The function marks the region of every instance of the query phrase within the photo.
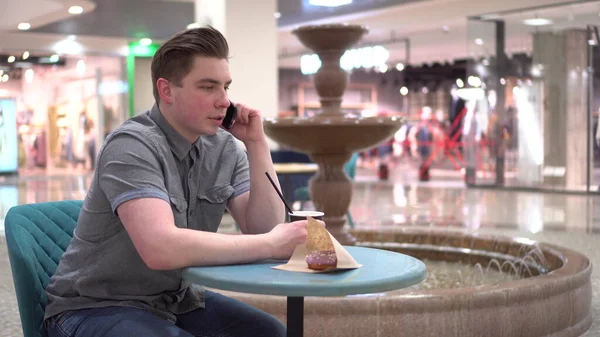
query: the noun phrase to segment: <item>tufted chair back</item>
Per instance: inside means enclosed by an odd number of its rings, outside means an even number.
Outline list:
[[[47,300],[45,289],[72,237],[82,203],[82,201],[59,201],[34,204],[19,205],[11,208],[5,219],[5,228],[8,251],[24,336],[29,337],[42,337],[46,336],[43,324],[43,319]]]

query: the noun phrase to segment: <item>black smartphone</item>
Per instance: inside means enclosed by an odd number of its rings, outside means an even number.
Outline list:
[[[223,120],[222,125],[226,130],[230,130],[234,124],[237,113],[237,109],[234,104],[234,103],[230,101],[230,105],[227,109],[225,118]]]

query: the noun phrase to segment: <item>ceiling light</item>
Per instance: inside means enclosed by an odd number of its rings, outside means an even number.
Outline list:
[[[480,87],[482,84],[482,82],[480,78],[476,76],[469,76],[468,79],[468,84],[473,87]]]
[[[21,30],[29,30],[31,27],[30,23],[24,22],[18,24],[18,29]]]
[[[34,73],[33,69],[30,68],[25,71],[25,79],[27,83],[32,83],[34,75]]]
[[[59,61],[59,56],[55,54],[51,56],[50,55],[49,61],[53,63],[55,63]]]
[[[81,54],[83,51],[83,46],[79,43],[77,41],[71,40],[67,38],[67,39],[62,40],[53,45],[52,49],[58,54]]]
[[[279,12],[275,12],[274,15],[275,18],[278,19],[281,17],[281,13]]]
[[[474,41],[476,45],[483,45],[484,43],[483,39],[479,38],[476,38]]]
[[[488,14],[482,15],[480,17],[481,20],[489,21],[490,20],[497,20],[502,18],[500,14],[496,13],[492,13]]]
[[[9,62],[7,63],[11,63],[15,62],[16,59],[15,56],[11,56],[13,55],[9,56],[7,60]]]
[[[4,82],[7,82],[9,80],[9,76],[8,74],[4,74],[1,79],[3,83]]]
[[[458,88],[463,88],[464,86],[464,82],[463,80],[459,78],[459,79],[456,80],[456,84]]]
[[[148,46],[152,44],[152,40],[149,38],[142,38],[142,40],[141,38],[139,42],[140,44],[140,45],[144,46]]]
[[[75,15],[83,13],[83,7],[79,6],[70,6],[68,10],[69,13]]]
[[[396,65],[396,69],[399,71],[403,71],[405,68],[404,64],[402,63],[397,63]]]
[[[29,58],[30,54],[28,51],[25,51],[22,56],[22,59],[25,60]]]
[[[540,26],[549,25],[553,23],[553,21],[548,19],[542,18],[530,18],[532,19],[527,19],[523,20],[523,22],[525,25],[534,26]]]
[[[400,88],[400,93],[402,96],[406,96],[407,95],[409,90],[408,89],[406,86],[404,86]]]
[[[483,89],[479,88],[461,88],[457,90],[457,95],[464,100],[468,101],[475,100],[480,100],[485,98],[485,93]]]
[[[84,75],[86,70],[86,64],[84,60],[81,59],[77,61],[76,66],[76,72],[80,75]]]
[[[350,4],[352,3],[352,0],[309,0],[309,4],[314,6],[333,7],[337,7]]]

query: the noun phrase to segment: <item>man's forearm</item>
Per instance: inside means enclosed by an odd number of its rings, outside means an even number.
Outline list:
[[[161,240],[156,240],[153,244],[151,258],[147,257],[145,261],[150,268],[158,270],[171,270],[194,266],[224,265],[242,263],[247,263],[271,258],[271,249],[264,235],[232,235],[177,228],[174,228],[162,236]]]
[[[265,139],[264,141],[245,144],[248,152],[250,171],[251,186],[248,205],[246,211],[246,217],[247,229],[249,233],[264,233],[269,231],[275,226],[285,220],[285,208],[281,200],[266,176],[264,172],[268,172],[279,190],[281,190],[273,165],[268,144]]]

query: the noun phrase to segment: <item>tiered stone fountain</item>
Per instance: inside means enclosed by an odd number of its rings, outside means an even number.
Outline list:
[[[319,96],[322,110],[315,117],[303,118],[281,118],[265,120],[265,133],[274,140],[295,150],[309,154],[312,159],[319,167],[318,171],[309,183],[310,195],[316,209],[325,212],[324,220],[330,233],[342,244],[351,245],[357,240],[344,229],[345,215],[351,202],[352,192],[352,184],[342,168],[354,152],[370,147],[392,136],[403,125],[403,119],[395,117],[359,117],[346,115],[341,108],[342,99],[348,83],[348,74],[340,67],[340,59],[344,52],[359,41],[368,30],[364,26],[354,25],[320,25],[318,26],[305,26],[292,31],[305,46],[311,49],[320,57],[322,65],[314,77],[315,88]]]

